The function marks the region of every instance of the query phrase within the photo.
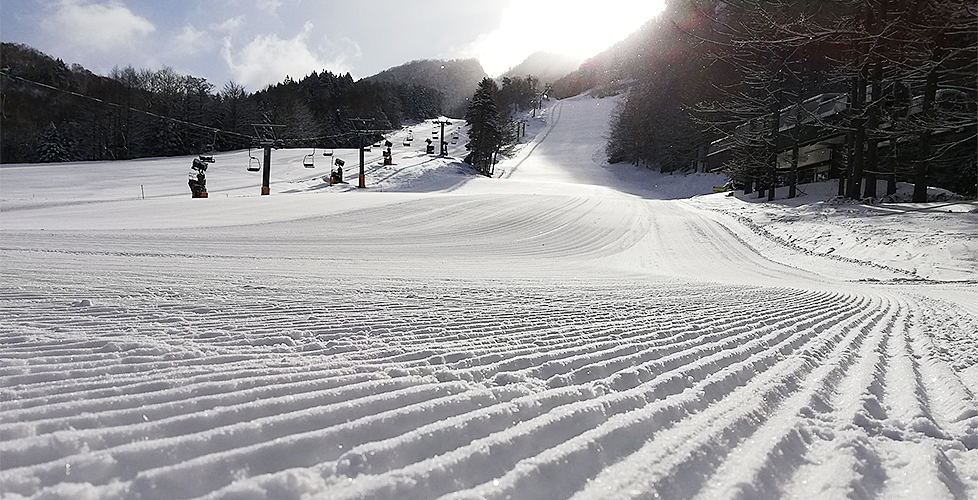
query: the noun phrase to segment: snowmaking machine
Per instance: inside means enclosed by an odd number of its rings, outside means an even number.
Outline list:
[[[216,160],[211,156],[200,155],[194,159],[189,174],[189,186],[192,194],[192,198],[208,198],[206,186],[206,172],[209,163],[212,163]]]

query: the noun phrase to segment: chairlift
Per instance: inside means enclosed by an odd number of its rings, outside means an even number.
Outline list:
[[[207,145],[206,149],[208,153],[211,153],[216,151],[216,146],[217,134],[218,132],[216,128],[212,131],[214,132],[212,140],[209,145]]]
[[[303,166],[307,168],[314,168],[315,166],[314,160],[315,154],[315,148],[313,148],[313,152],[304,156],[303,161]]]
[[[261,161],[256,157],[251,154],[251,150],[249,147],[249,163],[246,171],[255,172],[260,171],[262,167],[261,166]]]
[[[331,148],[330,150],[322,152],[323,156],[328,157],[332,157],[334,152]]]

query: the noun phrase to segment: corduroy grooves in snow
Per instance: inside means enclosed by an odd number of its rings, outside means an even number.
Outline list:
[[[556,103],[530,127],[531,139],[490,178],[477,177],[460,162],[418,152],[432,125],[413,125],[414,147],[403,147],[406,129],[393,135],[395,166],[381,166],[377,149],[368,154],[366,190],[325,183],[330,159],[317,153],[314,169],[302,166],[307,150],[273,151],[272,195],[259,197],[260,174],[247,171],[248,151],[218,154],[208,176],[209,199],[191,199],[185,180],[191,157],[57,165],[4,165],[0,170],[0,490],[4,499],[375,499],[690,499],[745,498],[963,499],[978,497],[978,338],[976,204],[870,205],[824,202],[814,185],[790,205],[707,193],[723,179],[711,175],[667,176],[601,162],[602,137],[615,100],[581,97]],[[355,182],[356,152],[337,150]],[[463,156],[464,129],[449,153]]]

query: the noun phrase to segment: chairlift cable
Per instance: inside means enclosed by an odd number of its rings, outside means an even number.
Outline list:
[[[132,111],[156,118],[203,130],[214,132],[215,136],[214,144],[216,144],[217,133],[248,140],[252,144],[259,142],[264,138],[253,135],[249,135],[179,119],[116,103],[32,80],[0,70],[0,76],[2,76],[66,94],[110,106],[118,109]],[[282,139],[275,142],[288,143],[305,143],[342,138],[364,133],[380,133],[389,132],[389,129],[356,129],[356,130],[333,135],[325,135],[314,137]]]
[[[251,140],[256,140],[259,138],[240,133],[178,119],[108,101],[76,92],[64,89],[11,74],[4,71],[0,70],[0,75],[44,88],[107,105],[120,109],[132,111],[149,116],[200,129],[215,132],[215,142],[217,133],[219,133]]]

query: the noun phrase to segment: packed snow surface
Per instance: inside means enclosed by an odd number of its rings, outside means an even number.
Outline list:
[[[395,165],[381,166],[378,147],[366,154],[366,189],[356,189],[359,161],[354,151],[273,150],[271,196],[260,196],[261,173],[248,172],[249,151],[217,154],[208,174],[209,199],[191,199],[186,181],[191,157],[52,165],[4,165],[0,170],[0,392],[0,490],[4,499],[500,499],[683,499],[744,498],[961,499],[978,497],[978,319],[976,213],[974,202],[868,205],[830,201],[832,185],[803,186],[801,198],[767,203],[750,196],[707,194],[726,180],[714,175],[671,176],[603,162],[601,150],[614,100],[583,97],[557,102],[529,126],[529,138],[487,178],[454,159],[464,156],[465,129],[444,159],[422,153],[431,123],[412,125],[413,144],[404,146],[407,128],[392,134]],[[325,183],[333,157],[346,160],[346,186]],[[302,158],[315,153],[316,166],[306,169]]]

